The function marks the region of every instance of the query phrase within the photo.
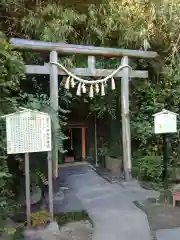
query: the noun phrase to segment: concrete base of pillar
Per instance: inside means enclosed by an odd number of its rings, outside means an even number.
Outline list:
[[[127,169],[123,171],[125,172],[124,173],[125,181],[130,182],[128,181],[132,181],[132,174],[131,169]]]

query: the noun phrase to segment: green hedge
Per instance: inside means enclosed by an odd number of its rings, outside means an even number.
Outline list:
[[[160,183],[162,182],[163,164],[162,156],[148,155],[138,158],[137,157],[134,161],[133,159],[132,174],[132,175],[140,180],[148,182],[156,183]],[[176,168],[169,164],[168,167],[168,176],[169,182],[172,182],[173,180],[180,179],[180,169],[178,168]]]

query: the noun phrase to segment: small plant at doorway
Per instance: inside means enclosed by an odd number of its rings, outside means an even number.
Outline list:
[[[39,212],[33,213],[31,216],[31,223],[33,228],[37,228],[46,227],[52,220],[52,218],[50,214],[46,211],[41,211]]]

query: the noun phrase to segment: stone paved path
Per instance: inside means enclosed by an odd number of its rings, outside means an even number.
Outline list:
[[[148,197],[154,197],[158,195],[151,191],[141,189],[141,188],[135,185],[124,188],[117,184],[112,184],[108,182],[95,173],[92,169],[87,166],[82,166],[80,167],[70,167],[61,169],[60,173],[68,184],[74,191],[79,199],[80,199],[83,206],[85,208],[93,222],[95,229],[92,238],[94,240],[141,240],[139,239],[147,240],[151,239],[149,226],[146,215],[139,209],[133,204],[133,201],[146,199]]]
[[[175,228],[173,229],[165,229],[159,230],[156,232],[156,236],[157,240],[179,240],[180,238],[180,228]]]

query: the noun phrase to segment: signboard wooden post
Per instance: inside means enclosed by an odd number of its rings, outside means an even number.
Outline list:
[[[30,228],[31,223],[30,219],[31,215],[31,208],[30,189],[30,185],[29,162],[29,153],[38,152],[48,152],[48,171],[49,193],[49,206],[50,212],[53,217],[53,206],[52,175],[52,167],[51,148],[52,150],[51,143],[51,120],[49,115],[45,113],[33,110],[23,108],[23,110],[18,112],[3,116],[6,120],[7,149],[7,154],[14,154],[25,153],[25,173],[26,195],[26,205],[27,223]]]
[[[177,131],[177,118],[178,114],[169,111],[165,109],[161,110],[163,111],[157,113],[153,115],[154,119],[154,130],[155,134],[162,134],[163,140],[163,176],[164,188],[165,190],[168,189],[167,173],[168,161],[168,135],[166,134],[172,133],[176,133]]]

